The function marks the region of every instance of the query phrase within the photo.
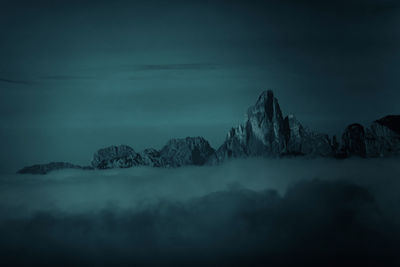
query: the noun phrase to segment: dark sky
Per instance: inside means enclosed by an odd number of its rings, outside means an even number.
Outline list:
[[[247,107],[254,103],[261,91],[270,88],[274,90],[285,114],[293,113],[306,125],[329,134],[340,133],[346,124],[356,121],[366,123],[385,115],[400,113],[400,95],[398,74],[400,70],[400,6],[394,1],[188,1],[2,1],[0,10],[0,107],[2,156],[0,169],[15,170],[23,165],[56,160],[88,163],[93,152],[102,146],[125,143],[139,150],[149,146],[160,148],[169,138],[202,135],[216,148],[221,144],[228,129],[242,121]]]

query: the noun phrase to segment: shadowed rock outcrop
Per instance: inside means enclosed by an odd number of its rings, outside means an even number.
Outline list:
[[[172,139],[160,150],[162,166],[167,167],[177,167],[187,165],[204,165],[209,158],[213,155],[215,151],[210,145],[208,141],[201,137],[187,137],[183,139]]]
[[[365,128],[359,124],[352,124],[347,127],[342,137],[342,145],[341,152],[345,157],[357,155],[363,157],[380,157],[400,155],[400,116],[390,115],[374,121],[369,127]]]
[[[247,117],[244,123],[230,130],[223,145],[216,151],[216,157],[211,160],[219,162],[223,161],[227,158],[235,157],[258,156],[271,156],[273,157],[287,155],[297,155],[328,156],[332,154],[331,140],[327,135],[316,133],[306,128],[296,119],[294,115],[283,117],[278,101],[274,96],[272,91],[268,90],[263,92],[259,97],[255,105],[249,108],[247,112]]]
[[[121,168],[128,168],[133,166],[142,165],[142,160],[140,154],[136,153],[133,148],[126,145],[121,145],[117,146],[111,146],[98,150],[94,155],[91,163],[93,167],[98,169]]]
[[[52,171],[64,169],[76,169],[89,170],[93,169],[92,167],[88,166],[82,166],[73,164],[66,162],[49,162],[51,163],[43,164],[38,164],[30,166],[25,167],[18,171],[17,173],[24,174],[46,174]]]
[[[391,115],[382,118],[372,123],[370,127],[366,129],[366,152],[368,157],[387,156],[400,155],[400,116],[395,116]]]
[[[92,166],[97,169],[120,168],[127,168],[140,165],[156,167],[178,167],[186,165],[204,165],[210,156],[214,154],[215,150],[210,145],[207,140],[201,137],[188,137],[180,139],[172,139],[159,151],[155,149],[149,148],[139,153],[136,153],[133,148],[126,145],[112,146],[101,149],[94,154],[92,162]]]
[[[356,156],[366,157],[365,131],[363,126],[359,124],[355,123],[348,126],[347,127],[344,132],[342,136],[342,146],[341,153],[342,153],[347,156],[358,155]]]
[[[161,155],[159,151],[155,149],[151,148],[148,148],[146,149],[140,153],[141,160],[141,164],[146,166],[157,167],[162,167],[161,159]]]
[[[397,134],[400,134],[400,115],[389,115],[375,121],[375,123],[380,124],[378,125],[384,126],[391,130],[392,131]]]

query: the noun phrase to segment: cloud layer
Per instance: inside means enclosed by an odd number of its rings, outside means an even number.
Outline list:
[[[148,182],[155,191],[145,191],[142,196],[125,196],[126,203],[122,205],[117,202],[101,203],[97,209],[87,205],[84,209],[76,208],[62,209],[60,205],[31,209],[35,212],[16,215],[18,211],[8,210],[2,199],[0,227],[0,248],[2,261],[11,264],[90,265],[167,265],[202,266],[206,265],[279,266],[392,266],[400,263],[397,253],[397,245],[400,240],[400,218],[395,204],[399,201],[398,167],[382,161],[369,161],[370,167],[386,167],[375,174],[367,168],[359,169],[364,163],[354,160],[345,165],[337,161],[312,161],[292,160],[278,165],[279,161],[264,162],[272,171],[264,176],[273,180],[274,172],[281,170],[281,179],[286,180],[285,190],[277,190],[277,185],[262,186],[259,180],[257,171],[264,172],[259,162],[240,162],[217,169],[189,168],[179,172],[161,169],[156,178],[150,176],[148,171],[139,169],[130,179],[117,172],[106,175],[111,180],[108,184],[115,194],[137,194],[147,188],[142,184]],[[62,190],[74,189],[76,198],[90,202],[86,195],[100,194],[92,199],[105,199],[109,197],[94,180],[76,179],[77,173],[72,173],[61,182],[62,187],[55,187],[62,173],[47,179],[32,181],[30,176],[19,182],[2,182],[3,186],[14,187],[14,193],[22,191],[29,196],[28,192],[38,184],[43,190],[43,198],[49,198],[52,187],[55,194],[63,198]],[[300,170],[314,164],[320,165],[309,172],[319,173],[317,168],[324,169],[328,172],[337,167],[347,167],[347,171],[341,168],[330,176],[306,179]],[[182,197],[175,198],[160,190],[170,183]],[[158,200],[137,205],[146,195]],[[288,163],[293,164],[292,173],[282,168]],[[188,178],[181,186],[177,183],[183,174]],[[259,164],[259,170],[248,171],[250,165]],[[210,178],[214,179],[217,174],[222,181],[211,183]],[[194,197],[184,196],[184,186]],[[203,183],[196,181],[198,175],[204,176]],[[352,175],[347,178],[340,176],[346,172]],[[72,203],[72,198],[59,200]],[[228,187],[222,190],[221,185],[227,183]],[[117,189],[118,184],[128,190]],[[260,189],[249,189],[257,184]],[[92,186],[92,190],[87,190],[85,186]],[[202,184],[203,189],[194,188]],[[19,202],[10,197],[9,201]],[[11,208],[16,203],[8,203]],[[243,175],[247,169],[248,176]],[[223,174],[231,176],[223,178]]]

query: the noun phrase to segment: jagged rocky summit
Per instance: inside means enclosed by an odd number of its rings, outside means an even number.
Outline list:
[[[163,147],[159,150],[149,148],[137,153],[132,147],[126,145],[110,146],[99,150],[94,154],[90,168],[63,162],[57,162],[35,165],[23,168],[17,173],[26,173],[45,174],[53,170],[69,168],[80,169],[92,169],[127,168],[137,166],[166,167],[178,167],[188,165],[220,164],[230,158],[238,158],[259,156],[270,157],[299,156],[298,155],[314,157],[319,156],[328,157],[345,158],[353,156],[368,157],[379,157],[400,155],[400,116],[392,115],[376,120],[368,128],[356,123],[347,126],[339,143],[335,136],[331,139],[328,135],[313,131],[303,126],[292,114],[284,116],[280,108],[279,104],[272,91],[263,91],[256,103],[247,110],[246,118],[242,124],[233,128],[229,131],[223,144],[215,151],[203,137],[189,137],[177,139],[172,139]]]
[[[237,127],[231,129],[223,145],[217,150],[216,154],[215,161],[220,162],[232,157],[261,156],[307,155],[330,156],[333,152],[331,140],[328,135],[314,132],[306,128],[296,119],[294,115],[290,115],[283,117],[278,101],[274,96],[272,90],[262,92],[255,105],[248,109],[245,122]]]
[[[178,167],[186,165],[204,165],[211,155],[213,155],[215,151],[205,139],[201,137],[188,137],[186,138],[170,140],[160,151],[150,148],[138,153],[135,152],[133,148],[125,145],[116,146],[112,146],[98,150],[94,155],[92,162],[92,166],[99,169],[118,168],[126,168],[141,165],[157,167]]]

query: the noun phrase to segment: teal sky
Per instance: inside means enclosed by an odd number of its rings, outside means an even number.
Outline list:
[[[388,1],[326,1],[322,4],[317,1],[194,1],[85,1],[3,1],[0,17],[0,95],[1,145],[4,151],[0,168],[15,169],[23,165],[56,160],[63,160],[83,164],[88,163],[93,152],[102,146],[125,143],[139,150],[148,147],[160,148],[170,138],[202,134],[215,148],[221,144],[229,128],[241,122],[248,106],[252,105],[262,90],[273,88],[285,114],[293,113],[306,125],[331,134],[339,134],[346,124],[356,121],[367,122],[388,114],[400,114],[400,95],[398,74],[400,69],[399,39],[400,13],[397,3]]]

